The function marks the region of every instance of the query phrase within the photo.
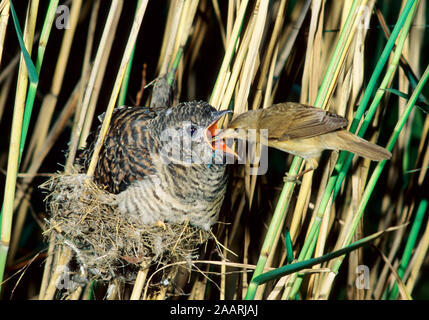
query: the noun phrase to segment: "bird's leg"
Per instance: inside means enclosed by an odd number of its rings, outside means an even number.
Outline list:
[[[316,169],[318,167],[318,163],[316,159],[307,159],[305,160],[307,165],[306,169],[296,175],[289,175],[289,173],[286,173],[284,178],[283,181],[286,182],[291,182],[300,184],[301,183],[298,179],[304,175],[305,174]]]
[[[305,174],[315,169],[312,168],[308,168],[303,171],[299,173],[296,175],[290,175],[287,171],[283,179],[284,182],[290,182],[294,183],[301,184],[301,181],[298,179],[301,177]]]

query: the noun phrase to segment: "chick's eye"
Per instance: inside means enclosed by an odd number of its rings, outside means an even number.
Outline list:
[[[190,129],[190,133],[192,137],[197,130],[197,127],[193,125],[191,125],[189,131]]]

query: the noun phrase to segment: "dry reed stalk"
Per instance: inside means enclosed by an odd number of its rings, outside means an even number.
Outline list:
[[[351,26],[351,31],[348,32],[349,36],[346,40],[345,48],[342,52],[338,66],[342,66],[349,50],[348,50],[354,38],[354,36],[362,18],[366,12],[367,5],[367,0],[362,0],[359,5],[358,10],[354,18],[354,22]],[[336,81],[330,81],[331,84],[327,90],[325,102],[322,108],[326,110],[327,103],[335,88]],[[339,74],[342,68],[336,68],[333,78],[338,79]]]
[[[363,27],[358,29],[356,36],[355,46],[354,51],[352,63],[351,80],[351,89],[346,91],[351,91],[348,101],[349,112],[343,115],[348,115],[347,118],[351,123],[353,116],[353,107],[357,104],[359,99],[359,95],[364,84],[365,48],[365,41],[367,34],[368,28],[364,27],[369,24],[371,17],[369,10],[363,18]],[[374,5],[374,1],[370,1],[369,5],[369,9],[372,9]]]
[[[246,55],[247,50],[250,43],[251,36],[255,20],[251,18],[246,29],[244,33],[243,39],[239,45],[238,52],[235,57],[234,64],[232,67],[232,71],[225,70],[226,73],[223,78],[223,85],[219,93],[219,98],[217,101],[214,97],[214,93],[211,102],[214,105],[219,106],[219,110],[226,110],[228,107],[232,97],[237,84],[240,73],[242,69]],[[221,75],[219,72],[219,78]]]
[[[270,67],[264,96],[263,105],[262,103],[263,108],[266,108],[274,104],[273,102],[273,98],[274,98],[272,94],[274,81],[274,73],[277,60],[278,56],[279,46],[279,44],[277,43],[274,50],[273,57]]]
[[[347,50],[350,46],[353,38],[353,36],[357,28],[357,24],[359,21],[360,14],[363,12],[361,8],[361,11],[357,13],[357,16],[355,17],[355,21],[353,24],[352,30],[350,31],[350,35],[346,41],[346,42],[345,46],[346,50],[344,50],[340,58],[340,65],[343,63],[346,55]],[[338,77],[340,70],[341,69],[337,68],[334,77],[334,79],[338,79]],[[328,90],[328,95],[331,95],[334,88],[332,84]],[[326,296],[326,288],[324,289],[320,288],[320,292],[325,292],[321,294],[325,296]],[[329,277],[331,280],[332,276],[330,274],[329,275],[325,275],[325,277]],[[325,239],[327,235],[327,230],[325,230]],[[358,83],[358,89],[362,83]],[[346,103],[340,103],[345,107]],[[321,278],[320,283],[324,282]],[[347,92],[349,90],[345,88],[344,88]],[[369,18],[367,15],[367,19]],[[326,52],[326,50],[323,51]],[[347,223],[344,224],[347,225]],[[319,254],[321,253],[320,251]],[[321,296],[320,294],[319,297]]]
[[[225,46],[225,50],[226,48],[226,44],[230,42],[233,27],[234,15],[234,0],[228,0],[227,19],[226,27]]]
[[[231,242],[233,241],[236,234],[236,233],[241,226],[240,220],[241,220],[242,215],[245,208],[246,202],[246,198],[245,194],[242,194],[241,199],[238,206],[237,210],[235,211],[235,215],[234,220],[232,224],[231,230],[230,235],[231,233],[230,240],[228,246],[231,246],[232,244]]]
[[[8,263],[11,264],[14,262],[15,256],[18,249],[19,244],[19,240],[21,236],[22,231],[29,207],[31,206],[30,197],[33,190],[30,187],[25,193],[23,198],[20,204],[19,208],[15,214],[14,223],[14,231],[12,235],[8,256]]]
[[[321,22],[319,22],[319,17],[323,15],[321,11],[323,7],[321,1],[312,1],[312,7],[311,16],[307,46],[306,57],[302,80],[302,91],[300,101],[306,103],[314,101],[317,92],[319,80],[316,82],[310,74],[321,74],[320,63],[314,63],[315,57],[319,56],[319,51],[321,46],[320,42],[321,40],[320,36],[317,36],[317,28],[321,28]],[[299,192],[293,215],[290,231],[292,242],[296,239],[298,229],[301,225],[301,222],[305,220],[305,215],[311,194],[311,188],[312,184],[313,172],[310,172],[303,176],[302,183]]]
[[[55,259],[51,269],[53,272],[47,286],[46,291],[44,295],[39,297],[40,300],[53,300],[54,296],[57,289],[57,284],[60,278],[63,274],[66,269],[69,262],[72,256],[72,253],[70,249],[66,247],[64,247],[55,252]]]
[[[177,35],[173,49],[172,53],[172,57],[176,57],[179,51],[183,49],[191,32],[194,19],[198,5],[198,0],[193,0],[189,1],[186,1],[182,12],[180,21],[178,26]],[[170,71],[173,65],[174,59],[171,59],[169,65],[169,69]],[[183,77],[179,77],[180,79]]]
[[[315,81],[311,74],[321,74],[320,66],[320,62],[314,62],[315,56],[318,57],[321,44],[320,32],[316,31],[322,27],[321,23],[323,20],[319,21],[319,17],[322,16],[321,10],[323,6],[321,1],[312,2],[312,13],[310,22],[309,33],[307,44],[306,58],[304,68],[302,82],[302,91],[300,101],[304,103],[314,101],[318,86],[319,80]],[[305,215],[311,194],[313,172],[310,172],[303,176],[302,182],[295,207],[291,224],[290,231],[292,241],[294,242],[298,234],[298,230],[301,226],[302,222],[306,219]],[[300,22],[302,23],[303,16],[301,16]],[[310,93],[310,97],[306,96]]]
[[[32,181],[43,162],[46,157],[61,133],[67,126],[69,120],[72,116],[77,103],[79,83],[78,83],[65,105],[63,109],[58,118],[49,132],[39,152],[34,157],[27,171],[27,177],[21,181],[21,189],[17,192],[14,203],[14,210],[16,209],[24,195],[24,191]]]
[[[308,209],[308,205],[310,200],[312,183],[313,173],[309,172],[303,176],[302,182],[292,217],[292,223],[291,221],[290,231],[292,242],[294,243],[299,233],[299,231],[302,227],[303,222],[305,221]]]
[[[246,224],[244,232],[243,257],[243,264],[248,264],[249,260],[249,253],[250,237],[250,233],[249,228]],[[247,269],[245,268],[243,269],[242,278],[242,292],[241,299],[244,299],[245,293],[246,291],[247,293],[248,286],[248,282]]]
[[[61,90],[72,44],[78,21],[78,19],[82,3],[82,0],[78,0],[73,2],[70,13],[70,28],[66,29],[63,39],[58,57],[57,63],[53,77],[50,91],[51,92],[44,97],[37,121],[35,130],[38,134],[33,136],[32,140],[30,143],[26,158],[24,160],[24,167],[27,167],[31,155],[35,155],[39,153],[41,147],[46,139],[57,101],[58,96]]]
[[[224,240],[224,248],[223,252],[221,269],[220,286],[220,300],[225,300],[226,284],[226,265],[225,263],[228,259],[227,255],[228,253],[226,249],[226,247],[228,244],[228,229],[226,229]]]
[[[68,300],[79,300],[80,297],[83,291],[83,288],[80,286],[79,286],[65,299]]]
[[[84,56],[81,76],[82,80],[80,86],[78,102],[73,123],[72,132],[72,136],[76,129],[77,123],[80,116],[83,101],[85,93],[85,88],[88,82],[89,77],[91,70],[91,54],[94,41],[95,30],[97,23],[98,12],[100,4],[100,0],[95,1],[93,6],[89,24]],[[82,148],[86,145],[86,140],[81,139],[83,135],[81,135],[80,144],[79,142],[78,148]]]
[[[302,82],[301,80],[302,90],[300,100],[301,103],[312,103],[317,93],[317,83],[312,82],[311,71],[314,65],[313,60],[314,55],[320,53],[314,53],[314,43],[318,21],[321,9],[321,0],[313,1],[311,7],[311,16],[309,28],[309,33],[307,43],[306,52],[305,56],[306,58],[303,71]],[[315,68],[319,68],[317,64]],[[313,99],[309,98],[313,96]]]
[[[277,253],[277,246],[283,230],[283,226],[285,221],[284,220],[278,229],[275,238],[273,247],[268,256],[266,264],[264,270],[264,272],[269,271],[273,264],[273,261]],[[266,284],[264,284],[259,286],[255,295],[255,300],[262,300],[265,292],[266,286]],[[279,267],[281,266],[280,264]]]
[[[423,33],[411,27],[408,37],[408,41],[405,42],[402,56],[408,58],[407,61],[412,69],[420,71],[419,68],[420,56],[416,53],[421,51],[423,43]],[[398,148],[403,150],[406,154],[411,138],[415,113],[410,115],[409,119],[407,121],[408,125],[401,133],[398,139]],[[408,266],[407,271],[403,276],[402,280],[405,282],[410,274],[412,273],[414,263],[417,261],[417,263],[421,268],[420,247],[422,245],[424,249],[424,234],[419,244],[415,253]],[[419,2],[414,19],[414,24],[421,25],[425,23],[425,2]],[[403,92],[408,92],[408,88],[410,84],[408,78],[401,68],[399,71],[399,90]],[[418,158],[416,163],[418,163],[420,157],[424,156],[421,149],[427,137],[427,126],[425,122],[418,150]],[[416,180],[411,176],[406,193],[416,187]],[[425,168],[419,177],[417,189],[421,187],[419,182],[422,180],[427,169],[427,160],[426,162],[426,167],[423,160],[422,168]],[[401,113],[405,110],[406,104],[404,99],[399,99],[399,112]],[[414,196],[408,209],[408,213],[411,214],[416,203],[416,199]],[[408,284],[408,280],[406,289],[408,293],[411,293],[415,279]],[[404,207],[404,211],[408,208]],[[405,166],[409,165],[406,162]]]
[[[9,19],[9,15],[10,5],[9,1],[5,0],[3,0],[0,4],[0,64],[1,66],[2,57],[4,46],[4,41],[6,33],[6,30]],[[1,120],[1,115],[0,118]]]
[[[49,240],[49,244],[47,254],[47,258],[44,264],[44,269],[38,297],[39,300],[42,300],[46,293],[46,290],[49,282],[49,278],[51,274],[52,270],[52,267],[54,259],[54,248],[55,246],[54,241],[54,237],[55,236],[51,235]]]
[[[210,101],[211,105],[220,105],[220,101],[221,89],[223,85],[228,69],[230,61],[230,58],[235,50],[235,40],[237,39],[241,24],[243,18],[247,8],[248,0],[245,0],[241,2],[237,16],[234,22],[234,25],[230,40],[227,44],[223,61],[219,71],[219,74]]]
[[[141,264],[141,268],[138,273],[137,276],[131,295],[130,300],[140,300],[142,292],[145,282],[149,269],[145,262]]]
[[[2,216],[1,232],[0,259],[1,263],[0,270],[0,282],[2,282],[5,267],[10,243],[14,208],[14,202],[16,190],[17,176],[19,165],[19,152],[22,128],[22,124],[24,112],[28,82],[28,75],[23,54],[21,54],[16,92],[13,114],[11,134],[6,177]],[[35,27],[38,7],[38,1],[34,0],[29,3],[27,8],[26,21],[23,37],[26,49],[31,55],[31,45],[33,41]]]
[[[113,87],[112,92],[105,114],[104,118],[97,141],[95,145],[93,153],[88,169],[87,176],[92,177],[93,176],[98,158],[102,145],[105,136],[107,132],[108,128],[119,92],[128,62],[135,43],[148,2],[148,0],[143,0],[137,10],[134,21],[123,56],[115,82]]]
[[[166,296],[168,288],[169,287],[165,286],[163,287],[162,287],[158,293],[153,297],[153,300],[158,300],[162,301],[166,300]]]
[[[390,262],[388,258],[380,251],[379,252],[380,254],[387,267],[390,269],[390,273],[391,275],[396,281],[398,283],[399,289],[400,294],[403,300],[412,300],[409,294],[406,289],[404,284],[399,276],[396,271],[398,266],[397,265],[393,266]]]
[[[191,292],[189,296],[189,300],[204,300],[204,298],[205,290],[207,282],[207,278],[199,278],[201,279],[197,279],[193,285]]]
[[[424,121],[423,128],[422,127],[421,139],[419,143],[418,150],[418,158],[416,162],[416,164],[421,163],[418,173],[417,183],[418,187],[422,187],[423,181],[426,175],[429,164],[429,152],[427,147],[423,153],[424,148],[429,136],[429,119],[427,116]],[[411,176],[411,180],[414,181],[413,179],[417,172],[413,171]]]
[[[314,257],[322,256],[324,254],[326,243],[327,245],[327,239],[330,231],[329,228],[330,227],[329,223],[331,219],[331,215],[325,214],[322,219],[320,230],[316,245]],[[308,299],[318,299],[318,292],[320,280],[320,274],[315,274],[310,277],[309,282],[307,296]],[[327,207],[327,212],[332,212],[332,199],[330,200]],[[322,264],[318,264],[311,267],[314,269],[318,269],[322,267]]]
[[[105,24],[94,61],[87,85],[83,101],[80,109],[80,113],[75,130],[72,135],[72,138],[70,144],[68,157],[66,161],[66,170],[68,173],[71,169],[75,160],[76,153],[78,148],[80,136],[81,136],[87,111],[90,103],[90,99],[94,88],[98,71],[102,60],[103,52],[107,45],[108,39],[119,7],[122,1],[114,0],[111,5]]]
[[[253,82],[254,76],[259,64],[258,60],[259,56],[258,52],[261,45],[264,28],[268,12],[268,1],[262,0],[256,3],[254,8],[255,24],[249,44],[249,47],[243,67],[243,71],[237,95],[234,106],[234,112],[241,113],[247,111],[247,100],[252,82]]]
[[[286,0],[281,0],[277,13],[272,33],[269,42],[268,46],[266,49],[260,73],[260,76],[256,86],[255,87],[256,93],[253,102],[252,109],[254,110],[260,107],[262,97],[262,93],[263,89],[271,90],[271,87],[267,85],[268,81],[272,80],[272,78],[266,75],[270,72],[268,70],[273,68],[273,66],[277,59],[274,57],[274,51],[276,47],[278,50],[278,40],[280,36],[280,32],[282,28],[284,21],[284,14],[286,6]],[[264,107],[269,106],[264,103],[263,105]],[[267,94],[264,96],[267,97]],[[276,52],[275,56],[277,56]]]
[[[385,265],[382,269],[382,271],[378,274],[374,276],[378,279],[375,283],[374,281],[374,286],[372,289],[373,293],[372,294],[375,298],[376,299],[380,299],[382,292],[384,289],[386,280],[388,276],[388,267]],[[401,196],[398,202],[399,205],[395,208],[392,209],[389,213],[389,223],[391,223],[397,218],[395,217],[399,215],[398,208],[402,207],[403,199]],[[384,248],[386,245],[386,240],[380,247]],[[380,256],[381,263],[383,261]],[[393,259],[389,259],[390,261]],[[386,225],[388,225],[387,222]],[[390,248],[390,243],[389,246]]]
[[[401,236],[398,236],[393,239],[393,241],[394,243],[391,250],[390,251],[389,258],[389,262],[392,260],[396,252],[398,246],[401,240]],[[407,217],[410,212],[406,209],[405,211],[408,211],[408,214],[403,211],[402,212],[399,219],[403,221],[404,221],[404,218]],[[383,289],[382,286],[382,282],[378,281],[380,282],[376,285],[379,287],[375,290],[377,291],[378,289],[378,295],[380,298],[381,290]],[[386,273],[387,267],[386,265],[382,273],[382,278],[384,273],[385,275]],[[397,54],[396,56],[395,54],[395,59],[399,59]],[[396,234],[400,234],[402,233],[398,231]],[[403,37],[403,35],[400,36]],[[398,50],[400,50],[399,47]],[[407,31],[402,31],[405,32]]]
[[[109,284],[109,286],[106,293],[106,299],[109,300],[121,300],[121,296],[120,292],[121,288],[121,284],[119,280],[117,279],[113,279]]]
[[[279,278],[275,286],[272,291],[271,291],[267,297],[267,300],[278,300],[279,296],[281,293],[286,284],[287,279],[290,278],[287,276],[286,276]]]
[[[88,107],[86,112],[85,119],[80,137],[79,144],[79,148],[86,146],[86,141],[89,134],[95,113],[95,110],[102,85],[104,81],[105,75],[107,68],[110,54],[112,50],[113,41],[114,41],[122,10],[123,3],[121,0],[118,7],[115,12],[114,18],[108,34],[106,42],[101,53],[101,57],[96,76]],[[82,77],[84,74],[82,72]]]
[[[174,45],[176,41],[177,32],[180,21],[182,15],[184,4],[183,0],[177,1],[171,1],[169,8],[167,22],[163,40],[160,54],[160,58],[158,62],[157,71],[159,70],[158,74],[162,75],[168,72],[168,67],[173,59],[173,55]]]
[[[310,0],[306,0],[297,4],[292,12],[291,17],[291,23],[286,25],[279,40],[280,46],[280,52],[277,64],[276,65],[274,73],[274,77],[278,79],[285,65],[296,42],[297,37],[299,32],[302,28],[305,17],[306,17],[312,1]],[[277,90],[273,90],[273,96],[276,91]]]
[[[348,272],[347,295],[348,299],[361,300],[363,299],[363,292],[354,285],[355,283],[354,275],[359,265],[363,264],[362,260],[362,251],[358,249],[355,251],[350,253],[348,259],[349,262],[348,267]],[[349,213],[355,212],[361,200],[361,196],[363,193],[364,186],[360,185],[363,179],[357,175],[352,175],[352,196],[350,208]],[[353,237],[354,242],[362,237],[362,227],[363,221],[361,220]],[[365,171],[363,170],[357,170],[360,171]],[[366,180],[366,175],[364,179]]]

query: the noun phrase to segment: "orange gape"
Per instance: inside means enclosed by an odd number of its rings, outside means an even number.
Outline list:
[[[232,149],[227,146],[223,139],[217,139],[215,140],[213,139],[218,132],[217,121],[216,121],[206,130],[210,133],[210,137],[206,136],[207,141],[212,141],[211,144],[213,150],[221,150],[225,153],[229,153],[234,155],[238,157],[238,156]]]

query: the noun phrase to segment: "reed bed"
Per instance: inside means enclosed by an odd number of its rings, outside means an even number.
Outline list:
[[[0,157],[2,204],[1,221],[0,272],[1,296],[5,299],[165,299],[232,300],[376,299],[429,299],[428,257],[429,237],[427,168],[429,164],[428,78],[429,72],[427,19],[429,10],[425,1],[402,0],[394,7],[386,1],[364,0],[327,1],[323,0],[262,0],[80,1],[17,1],[1,0],[0,5],[0,115],[1,130]],[[149,84],[163,74],[174,88],[174,103],[193,100],[205,100],[220,110],[230,109],[236,114],[285,101],[293,101],[313,105],[343,116],[349,120],[348,130],[388,149],[393,155],[391,160],[374,163],[345,152],[325,152],[320,159],[318,169],[305,174],[299,182],[283,181],[284,174],[295,175],[305,168],[301,158],[269,149],[267,174],[256,176],[250,163],[229,165],[229,186],[219,223],[214,226],[209,240],[198,246],[198,255],[150,270],[142,262],[128,282],[119,277],[92,278],[79,282],[67,274],[73,255],[72,248],[55,240],[49,224],[50,213],[46,205],[47,194],[39,186],[53,177],[72,175],[77,151],[85,145],[89,133],[99,125],[97,115],[105,112],[99,142],[104,138],[114,107],[124,105],[150,106],[152,91]],[[95,149],[87,175],[92,177],[100,149]]]

